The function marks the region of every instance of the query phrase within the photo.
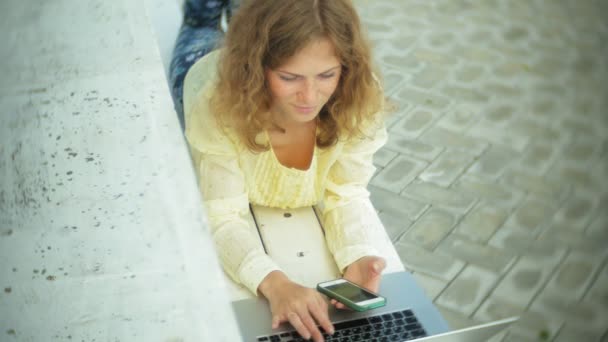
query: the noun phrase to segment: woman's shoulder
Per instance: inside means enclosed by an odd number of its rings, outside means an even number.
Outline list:
[[[207,87],[211,84],[214,83],[217,77],[217,66],[220,50],[215,50],[202,57],[190,67],[185,76],[183,90],[184,108],[188,108],[190,101],[203,91]]]

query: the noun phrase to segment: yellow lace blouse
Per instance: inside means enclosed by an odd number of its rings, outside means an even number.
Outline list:
[[[325,232],[328,247],[341,271],[351,263],[366,255],[379,255],[370,245],[369,226],[380,224],[376,212],[371,204],[366,186],[375,170],[371,157],[386,141],[386,131],[383,126],[373,131],[368,137],[351,141],[341,141],[329,148],[315,148],[312,162],[308,170],[291,169],[280,164],[272,149],[261,153],[252,153],[232,134],[221,131],[207,105],[215,82],[218,51],[201,58],[188,72],[184,86],[184,105],[186,125],[186,134],[195,166],[212,237],[224,269],[235,282],[243,284],[255,294],[260,283],[269,272],[280,269],[264,251],[255,228],[249,225],[249,203],[272,207],[287,208],[320,205],[322,222]],[[268,134],[262,133],[256,138],[268,143]]]

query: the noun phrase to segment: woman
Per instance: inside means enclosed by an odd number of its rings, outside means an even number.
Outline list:
[[[275,326],[288,320],[303,337],[323,341],[318,325],[327,333],[333,333],[325,298],[315,290],[295,283],[266,255],[258,238],[248,227],[249,203],[272,207],[289,208],[317,205],[322,206],[322,220],[328,247],[344,277],[373,291],[377,291],[382,270],[387,266],[381,253],[369,241],[388,238],[368,197],[366,186],[374,171],[372,156],[387,140],[382,115],[383,95],[372,69],[369,44],[363,38],[357,14],[350,0],[244,0],[232,18],[222,48],[203,57],[188,73],[184,93],[186,134],[199,177],[200,187],[210,223],[210,229],[224,269],[235,282],[243,284],[255,294],[261,294],[269,300]]]

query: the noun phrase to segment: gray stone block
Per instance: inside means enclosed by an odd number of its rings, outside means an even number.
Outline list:
[[[460,222],[453,232],[465,236],[473,241],[485,243],[492,237],[495,232],[505,221],[510,211],[485,203],[480,203],[469,212],[466,215]]]
[[[429,250],[433,250],[452,230],[457,221],[458,216],[450,212],[435,208],[431,208],[425,212],[423,216],[418,219],[415,223],[402,238],[409,241],[414,244],[421,246]]]
[[[435,159],[441,152],[442,148],[438,147],[415,140],[410,139],[401,136],[393,132],[389,137],[386,147],[387,149],[407,155],[415,157],[427,161],[431,161]]]
[[[550,257],[542,258],[526,256],[520,258],[504,277],[494,291],[492,295],[522,307],[527,307],[534,297],[545,285],[552,275],[556,267],[563,258],[564,252],[562,252]]]
[[[490,292],[498,280],[498,274],[473,265],[467,265],[463,271],[453,280],[437,299],[436,303],[442,306],[463,314],[470,317]]]
[[[450,282],[461,270],[465,264],[464,262],[446,254],[429,251],[414,244],[402,240],[395,243],[395,247],[406,269],[408,269]]]
[[[420,138],[421,141],[440,147],[453,150],[460,150],[470,155],[478,156],[481,155],[488,145],[487,143],[474,139],[467,135],[435,126],[424,132]]]
[[[466,194],[458,193],[449,189],[446,189],[437,185],[420,181],[415,181],[403,190],[402,195],[408,197],[431,204],[434,206],[451,209],[458,211],[465,212],[469,210],[475,202],[477,198]]]
[[[446,237],[439,245],[438,250],[443,253],[487,269],[497,273],[503,273],[514,260],[514,256],[511,251],[505,250],[490,246],[475,243],[467,239],[461,238],[453,234]]]
[[[426,162],[406,156],[397,156],[381,171],[374,177],[370,183],[374,186],[376,186],[392,192],[399,193],[421,173],[427,166]]]
[[[392,216],[405,219],[409,221],[414,221],[427,209],[428,205],[426,203],[401,196],[389,191],[373,186],[369,186],[370,198],[375,208],[380,212],[389,214]]]
[[[423,181],[437,184],[444,187],[450,186],[468,167],[472,163],[474,156],[466,153],[455,151],[446,150],[436,159],[422,172],[417,177]]]

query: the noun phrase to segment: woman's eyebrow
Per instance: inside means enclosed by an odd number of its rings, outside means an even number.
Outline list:
[[[301,75],[297,74],[282,70],[278,69],[276,71],[283,73],[288,74],[292,76],[297,76],[299,77],[304,75]],[[341,65],[337,65],[318,74],[324,74],[329,72],[337,68],[341,67]]]

